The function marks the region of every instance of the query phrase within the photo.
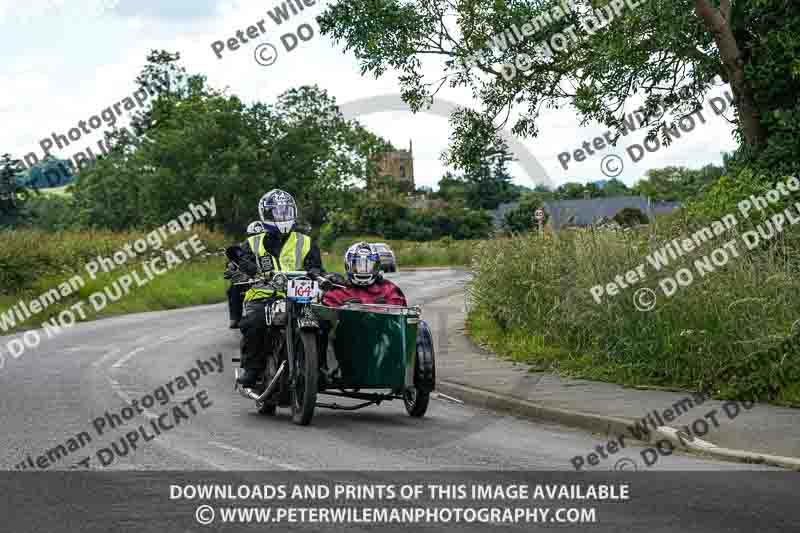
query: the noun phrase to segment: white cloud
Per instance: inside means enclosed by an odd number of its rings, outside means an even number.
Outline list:
[[[160,16],[154,2],[137,3],[132,0],[122,0],[118,5],[102,4],[103,0],[85,0],[65,2],[34,0],[26,2],[25,12],[36,14],[35,26],[10,24],[11,8],[7,0],[0,0],[0,59],[6,67],[0,77],[0,119],[6,127],[0,130],[0,150],[22,155],[36,148],[41,137],[55,131],[64,131],[134,91],[133,80],[143,66],[146,54],[152,49],[180,51],[187,70],[206,74],[211,85],[220,88],[227,87],[246,101],[272,101],[280,92],[304,84],[319,84],[341,103],[381,94],[396,94],[399,90],[396,75],[389,73],[378,80],[361,76],[355,58],[326,37],[318,35],[287,53],[281,44],[281,36],[305,22],[318,29],[312,18],[324,10],[318,4],[277,27],[266,13],[282,2],[253,2],[241,0],[202,1],[180,5]],[[438,157],[448,144],[450,132],[446,119],[423,113],[394,112],[377,114],[361,119],[369,128],[403,148],[413,139],[417,174],[419,185],[434,185],[445,170]],[[577,149],[582,142],[606,131],[598,125],[581,127],[572,109],[546,110],[540,122],[540,137],[523,141],[556,183],[602,179],[599,155],[564,171],[557,160],[558,152]],[[730,125],[715,116],[690,136],[634,165],[628,164],[621,178],[630,184],[649,169],[676,163],[697,166],[720,159],[720,151],[736,148],[730,134]],[[210,43],[227,40],[263,19],[268,32],[242,45],[235,51],[225,49],[222,59],[216,59]],[[277,62],[268,68],[257,65],[253,58],[254,48],[261,42],[270,42],[280,49]],[[445,89],[440,93],[443,98],[466,105],[472,104],[468,91]],[[517,165],[512,166],[519,183],[530,184]],[[438,77],[435,61],[425,64],[432,80]],[[96,16],[81,15],[97,11],[98,6],[112,6]],[[622,155],[625,140],[614,150]],[[40,37],[31,42],[32,28]]]
[[[97,17],[116,7],[122,0],[28,0],[15,2],[12,8],[10,0],[0,1],[0,24],[4,23],[29,25],[34,24],[48,17],[58,17],[73,20],[78,18]]]

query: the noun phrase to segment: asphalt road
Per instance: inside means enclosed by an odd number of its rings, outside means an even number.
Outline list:
[[[468,476],[462,471],[562,471],[566,482],[572,456],[590,453],[602,440],[583,431],[533,422],[473,408],[441,399],[433,399],[426,418],[410,419],[398,401],[353,412],[318,410],[310,427],[292,425],[287,410],[280,410],[277,417],[258,416],[252,403],[233,391],[233,356],[238,353],[239,332],[226,329],[227,315],[224,304],[180,310],[134,315],[79,324],[5,364],[0,376],[0,469],[33,468],[29,465],[61,444],[67,449],[71,438],[74,450],[46,460],[44,470],[67,469],[86,459],[91,470],[282,471],[446,471],[455,476]],[[778,519],[771,507],[793,496],[796,477],[785,482],[753,473],[733,473],[761,467],[713,461],[691,456],[675,455],[652,468],[683,473],[660,484],[647,483],[642,490],[670,492],[669,504],[652,505],[647,519],[630,507],[615,507],[611,524],[625,528],[648,523],[648,531],[737,531],[729,522],[702,512],[701,529],[686,526],[689,514],[676,521],[673,516],[684,512],[687,502],[672,493],[706,494],[699,507],[747,514],[732,525],[765,524],[765,518]],[[457,271],[419,271],[391,275],[413,303],[421,304],[458,291],[467,275]],[[140,425],[146,426],[174,405],[194,395],[194,413],[183,403],[186,416],[173,428],[125,453],[120,438]],[[149,395],[169,382],[175,394],[170,405],[155,405],[116,429],[105,428],[99,436],[95,420],[108,411],[118,413],[129,401]],[[198,374],[195,385],[181,390],[178,378],[197,366],[197,360],[209,361],[207,375]],[[742,489],[758,496],[758,509],[742,508]],[[223,372],[218,373],[211,360],[222,353]],[[101,466],[97,451],[106,448],[104,453],[109,465]],[[737,504],[726,500],[727,490],[737,494]],[[91,442],[79,441],[82,432],[91,436]],[[656,520],[674,518],[654,528]]]

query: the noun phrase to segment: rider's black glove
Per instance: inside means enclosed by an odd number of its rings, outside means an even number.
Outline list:
[[[239,272],[239,268],[234,263],[230,262],[229,261],[223,275],[225,280],[226,279],[231,279]]]
[[[325,276],[319,276],[318,279],[319,285],[321,290],[326,291],[334,289],[337,285],[342,286],[346,285],[347,281],[341,274],[335,273],[330,273]]]

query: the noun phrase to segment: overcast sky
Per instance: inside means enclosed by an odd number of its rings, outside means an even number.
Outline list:
[[[307,22],[318,32],[314,17],[323,10],[320,3],[306,9],[278,27],[266,13],[284,2],[249,0],[0,0],[0,59],[3,65],[0,77],[0,150],[21,157],[33,151],[40,155],[39,140],[56,132],[61,134],[133,93],[133,80],[143,66],[147,52],[154,48],[180,52],[187,71],[206,74],[213,87],[227,87],[246,101],[273,101],[276,95],[294,86],[318,83],[342,104],[372,97],[397,94],[396,76],[391,71],[378,80],[360,75],[355,58],[319,34],[286,53],[280,36]],[[605,178],[600,167],[604,156],[620,154],[625,166],[619,178],[631,185],[649,169],[673,165],[699,167],[709,163],[721,163],[721,153],[735,149],[730,123],[709,109],[705,114],[707,121],[669,147],[650,154],[634,165],[624,148],[645,138],[641,130],[621,141],[616,148],[607,149],[582,162],[571,162],[567,171],[559,164],[558,153],[575,150],[585,141],[604,135],[604,127],[581,127],[571,109],[548,111],[540,122],[541,134],[537,139],[521,139],[514,153],[518,158],[538,163],[555,186],[568,181],[586,182]],[[434,186],[445,170],[439,156],[447,145],[450,132],[446,118],[435,113],[413,114],[401,111],[369,112],[355,111],[363,124],[401,148],[413,139],[417,184]],[[263,19],[266,33],[232,51],[226,48],[219,60],[211,49],[211,42],[227,39]],[[543,178],[535,165],[513,164],[514,181],[529,186]],[[272,66],[260,66],[254,59],[255,48],[262,42],[274,44],[279,54]],[[84,137],[65,150],[53,153],[66,158],[101,138],[99,133]],[[439,93],[443,101],[464,105],[474,104],[466,93],[444,90]],[[608,159],[611,172],[619,168],[619,161]],[[430,79],[438,78],[435,66],[430,66]]]

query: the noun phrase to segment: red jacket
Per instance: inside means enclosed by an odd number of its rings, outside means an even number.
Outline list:
[[[367,286],[348,285],[345,289],[337,287],[324,293],[322,300],[323,304],[329,307],[340,307],[346,303],[379,304],[407,306],[406,298],[400,288],[390,281],[384,279]]]

